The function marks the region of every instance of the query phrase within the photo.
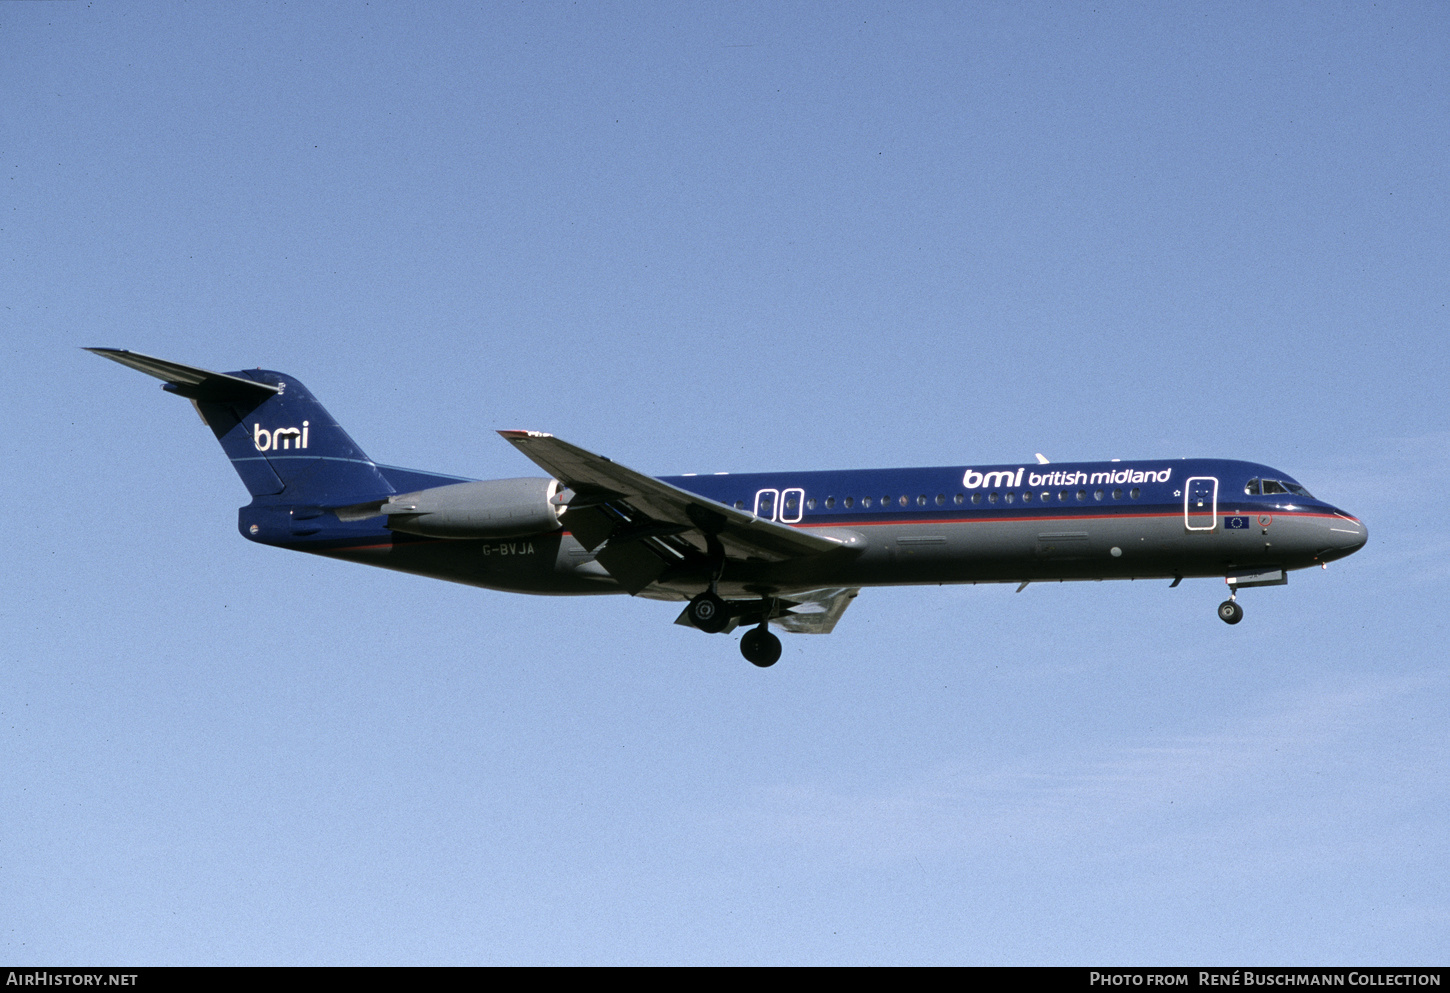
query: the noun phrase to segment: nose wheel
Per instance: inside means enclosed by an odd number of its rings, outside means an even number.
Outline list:
[[[1226,623],[1232,625],[1239,623],[1242,619],[1244,615],[1242,608],[1232,598],[1220,604],[1218,608],[1218,616]]]
[[[763,622],[759,627],[751,629],[744,634],[740,643],[741,652],[745,659],[755,665],[762,668],[772,666],[779,659],[782,649],[780,640],[766,628]]]

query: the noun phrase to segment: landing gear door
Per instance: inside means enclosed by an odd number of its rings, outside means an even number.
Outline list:
[[[1190,531],[1212,531],[1216,528],[1217,516],[1216,500],[1218,481],[1215,477],[1191,477],[1186,482],[1184,511],[1186,529]]]

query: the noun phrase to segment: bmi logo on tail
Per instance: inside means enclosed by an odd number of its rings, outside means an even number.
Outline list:
[[[260,452],[280,450],[291,448],[304,449],[308,448],[308,433],[309,421],[304,420],[300,429],[296,427],[280,428],[270,431],[254,423],[253,439],[255,448]]]

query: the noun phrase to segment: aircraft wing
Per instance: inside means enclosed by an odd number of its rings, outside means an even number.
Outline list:
[[[643,575],[649,562],[623,546],[649,539],[678,538],[700,552],[707,553],[711,536],[720,542],[727,557],[775,562],[825,553],[841,547],[840,541],[777,523],[684,490],[543,433],[524,431],[499,431],[502,436],[543,469],[575,491],[562,522],[586,548],[592,549],[612,538],[612,548],[600,553],[600,564],[628,587],[649,585],[624,575]]]

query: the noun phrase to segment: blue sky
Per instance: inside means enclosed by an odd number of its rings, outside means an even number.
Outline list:
[[[1433,963],[1450,953],[1446,634],[1450,493],[1447,10],[1438,4],[582,5],[11,4],[0,7],[0,285],[8,594],[0,600],[0,950],[10,961],[176,963]],[[1371,543],[1355,557],[1244,596],[1245,623],[1222,625],[1214,581],[866,590],[830,637],[788,637],[780,665],[757,671],[725,640],[675,626],[670,606],[625,598],[529,599],[254,547],[234,531],[245,492],[196,415],[150,380],[81,352],[85,345],[123,347],[220,370],[263,365],[302,379],[377,460],[481,478],[534,472],[493,429],[534,427],[655,474],[1085,459],[1223,456],[1271,463],[1368,521]]]

